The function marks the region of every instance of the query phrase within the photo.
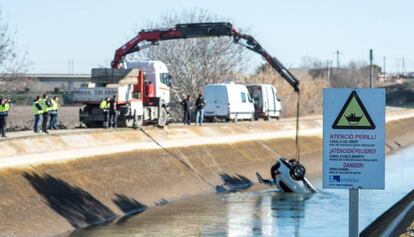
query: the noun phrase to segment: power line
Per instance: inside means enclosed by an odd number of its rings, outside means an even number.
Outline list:
[[[406,58],[402,57],[402,70],[401,74],[404,75],[405,73],[405,59]]]
[[[327,75],[327,80],[330,81],[330,78],[331,74],[330,76],[331,70],[332,60],[326,60]]]
[[[68,73],[70,74],[74,74],[74,59],[69,59],[68,62]]]
[[[373,88],[374,87],[373,76],[373,51],[371,48],[369,51],[369,57],[370,65],[369,69],[370,67],[369,74],[370,84],[370,88]]]

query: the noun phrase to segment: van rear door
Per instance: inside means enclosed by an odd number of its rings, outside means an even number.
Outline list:
[[[254,104],[255,112],[260,114],[261,113],[263,112],[263,101],[262,88],[261,86],[253,85],[249,85],[248,88],[250,94],[253,100]]]
[[[227,90],[225,85],[207,85],[204,89],[204,96],[206,101],[205,112],[205,116],[207,117],[220,116],[227,116],[228,114],[228,97]]]
[[[275,104],[275,116],[279,117],[281,112],[281,104],[280,99],[278,95],[278,93],[275,87],[273,85],[272,88]]]
[[[266,85],[261,85],[263,96],[264,105],[263,108],[263,113],[264,111],[265,115],[269,115],[269,113],[271,109],[272,101],[270,100],[270,96],[269,87]]]

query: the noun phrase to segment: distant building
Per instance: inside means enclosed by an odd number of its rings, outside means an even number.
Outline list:
[[[68,92],[73,90],[75,88],[79,87],[83,84],[87,84],[91,82],[91,74],[25,74],[24,77],[29,79],[33,79],[37,83],[33,83],[33,87],[28,89],[31,91],[41,92],[46,91],[56,91],[56,90]]]
[[[414,79],[414,72],[408,72],[406,75],[406,77],[410,79]]]

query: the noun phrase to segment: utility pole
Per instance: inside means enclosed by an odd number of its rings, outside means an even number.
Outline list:
[[[402,61],[402,76],[404,76],[405,70],[405,59],[403,56]]]
[[[386,74],[386,58],[384,55],[383,60],[383,73],[385,77]]]
[[[373,88],[374,87],[373,82],[373,51],[371,48],[369,52],[370,66],[369,76],[370,82],[370,88]]]
[[[327,80],[330,81],[330,74],[331,68],[330,67],[331,61],[329,60],[326,61],[327,73]]]
[[[336,52],[336,65],[338,69],[340,66],[340,62],[339,58],[341,53],[338,49]]]
[[[68,62],[68,73],[70,74],[74,74],[74,59],[69,59]]]

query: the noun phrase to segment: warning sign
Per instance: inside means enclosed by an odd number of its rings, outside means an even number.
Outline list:
[[[375,129],[375,125],[372,120],[364,105],[358,95],[356,91],[352,91],[348,98],[337,117],[332,126],[332,128],[337,129]]]
[[[385,173],[385,89],[324,89],[323,128],[323,188],[340,188],[347,189],[351,188],[384,189]]]

